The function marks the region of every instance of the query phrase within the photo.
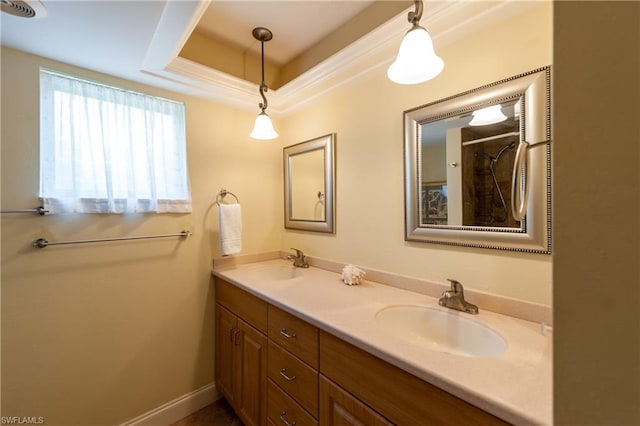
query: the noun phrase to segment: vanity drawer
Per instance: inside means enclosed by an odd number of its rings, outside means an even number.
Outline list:
[[[268,349],[268,377],[275,383],[304,407],[310,413],[317,418],[318,414],[318,372],[307,365],[273,342],[269,340]]]
[[[395,424],[422,425],[507,425],[508,423],[380,359],[330,334],[321,332],[321,373],[333,382]]]
[[[267,393],[268,397],[267,410],[268,418],[273,422],[280,425],[294,425],[298,426],[315,425],[319,423],[298,404],[269,379]]]
[[[369,407],[325,377],[321,375],[320,382],[320,391],[321,399],[320,404],[321,420],[324,425],[342,425],[346,424],[353,425],[382,426],[392,426],[394,425],[370,407]]]
[[[215,293],[216,301],[228,309],[266,335],[267,329],[268,304],[263,300],[243,290],[236,286],[216,277],[215,282]]]
[[[317,328],[302,320],[276,307],[269,305],[268,310],[268,337],[275,342],[314,368],[318,370],[318,352],[319,332]]]

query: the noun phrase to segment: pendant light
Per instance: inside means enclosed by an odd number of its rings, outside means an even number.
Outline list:
[[[250,133],[250,137],[255,139],[266,140],[277,138],[278,134],[274,129],[270,118],[265,111],[267,109],[268,103],[265,94],[268,90],[268,86],[265,84],[264,71],[264,43],[272,39],[273,35],[269,29],[261,27],[253,28],[252,34],[254,38],[261,42],[261,64],[262,76],[261,83],[259,87],[260,94],[264,102],[259,104],[261,111],[256,118],[252,132]]]
[[[469,123],[470,126],[482,126],[494,124],[501,122],[507,119],[507,116],[502,112],[502,108],[500,104],[473,111],[472,115],[472,119]]]
[[[421,0],[414,0],[415,11],[408,12],[408,21],[412,24],[412,28],[406,33],[401,43],[396,59],[387,70],[387,75],[389,79],[398,84],[415,84],[424,82],[434,78],[444,69],[444,61],[435,53],[431,37],[425,29],[419,25],[423,9],[423,4]]]

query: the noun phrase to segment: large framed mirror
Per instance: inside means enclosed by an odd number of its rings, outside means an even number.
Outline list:
[[[334,154],[335,134],[330,134],[324,136],[283,148],[285,211],[285,228],[290,229],[330,233],[334,233],[335,199],[335,165]]]
[[[551,250],[551,152],[550,67],[545,67],[409,110],[404,112],[405,212],[405,240],[550,254]]]

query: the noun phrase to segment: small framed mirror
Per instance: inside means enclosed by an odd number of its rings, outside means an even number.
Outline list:
[[[335,197],[335,165],[334,154],[335,134],[331,134],[283,148],[285,211],[285,228],[290,229],[330,233],[334,233]]]
[[[419,107],[404,112],[405,210],[405,240],[551,254],[551,170],[550,67],[545,67]]]

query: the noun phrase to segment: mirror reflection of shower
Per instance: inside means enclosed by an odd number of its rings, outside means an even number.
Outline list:
[[[494,228],[521,228],[521,223],[514,218],[511,211],[512,173],[520,135],[521,118],[519,98],[499,104],[479,107],[468,113],[422,124],[421,131],[421,163],[420,224],[428,225],[468,226]]]
[[[504,146],[494,155],[490,155],[483,151],[476,151],[474,154],[475,158],[488,160],[488,168],[494,185],[488,193],[489,194],[488,209],[485,215],[489,225],[494,225],[497,223],[503,223],[507,221],[509,216],[509,207],[505,200],[503,189],[497,177],[496,170],[501,157],[506,150],[516,150],[516,141],[512,142]],[[511,167],[511,163],[507,162],[505,167]]]
[[[480,127],[467,127],[462,129],[462,181],[463,193],[473,203],[464,203],[463,208],[463,225],[486,227],[518,227],[521,223],[515,220],[511,212],[511,192],[513,167],[520,135],[518,115],[513,114],[508,119],[498,123]]]

